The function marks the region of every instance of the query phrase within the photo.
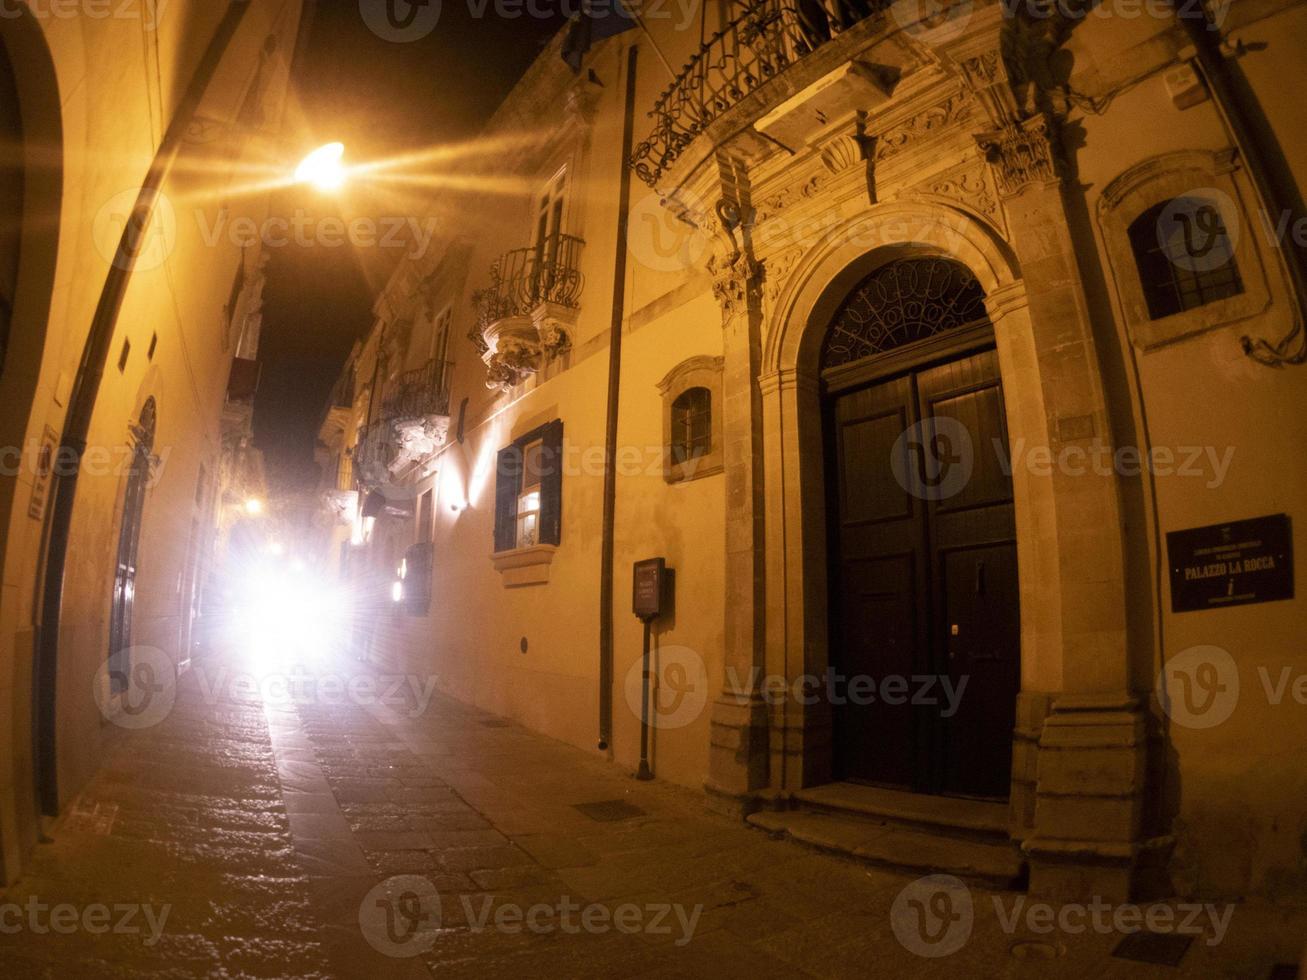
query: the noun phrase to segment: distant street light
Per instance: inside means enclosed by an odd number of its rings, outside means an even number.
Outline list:
[[[245,501],[244,508],[247,513],[251,516],[257,516],[262,514],[264,507],[263,502],[257,498],[250,498]]]
[[[309,183],[323,191],[332,191],[338,189],[345,183],[347,172],[342,162],[345,150],[344,143],[334,142],[323,146],[310,153],[299,165],[294,174],[295,183]]]

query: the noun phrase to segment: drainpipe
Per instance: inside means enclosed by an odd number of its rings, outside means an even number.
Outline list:
[[[217,70],[248,9],[250,0],[232,0],[182,97],[151,164],[121,238],[99,298],[70,395],[69,406],[52,479],[51,515],[40,608],[35,679],[37,701],[34,731],[37,791],[43,814],[58,815],[56,692],[58,655],[67,557],[80,465],[87,446],[89,430],[121,307],[162,187],[176,159],[186,133]]]
[[[1276,152],[1264,146],[1251,122],[1240,98],[1240,82],[1229,66],[1218,25],[1211,21],[1204,6],[1199,4],[1190,9],[1179,0],[1172,0],[1177,20],[1186,32],[1195,50],[1194,59],[1232,138],[1247,167],[1265,216],[1294,215],[1288,202],[1293,201],[1296,189],[1290,188],[1265,161]],[[1246,336],[1240,338],[1244,353],[1266,366],[1298,365],[1307,362],[1307,345],[1303,337],[1307,298],[1307,271],[1301,251],[1290,243],[1282,243],[1281,250],[1286,252],[1285,263],[1297,307],[1294,330],[1275,343]]]
[[[624,316],[627,263],[627,245],[631,181],[630,158],[632,154],[638,46],[632,45],[627,54],[625,106],[615,253],[606,425],[600,595],[599,732],[598,749],[607,751],[612,740],[614,551],[617,432],[619,407],[622,336]]]

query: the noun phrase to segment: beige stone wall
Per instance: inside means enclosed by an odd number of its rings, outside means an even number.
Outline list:
[[[204,117],[229,126],[251,83],[266,38],[275,33],[280,43],[270,62],[264,99],[272,126],[262,133],[188,143],[180,155],[191,176],[170,179],[119,317],[90,432],[88,465],[79,486],[67,574],[58,688],[60,795],[66,804],[95,769],[103,741],[112,735],[91,695],[96,671],[105,660],[113,565],[125,477],[121,452],[145,399],[155,397],[160,415],[154,449],[161,462],[145,506],[135,618],[135,643],[156,646],[176,658],[186,629],[180,582],[187,559],[200,465],[215,479],[219,452],[218,428],[233,345],[223,318],[239,251],[224,235],[214,245],[205,238],[224,202],[233,217],[263,215],[267,197],[230,193],[237,168],[275,145],[289,62],[299,30],[298,1],[252,3],[201,106]],[[52,16],[46,3],[0,22],[4,43],[18,66],[30,178],[18,309],[0,405],[4,445],[30,446],[47,427],[60,432],[82,348],[123,227],[166,128],[226,7],[218,3],[170,3],[157,26],[132,17]],[[0,739],[0,830],[6,879],[18,874],[24,852],[36,837],[30,738],[33,642],[42,523],[28,516],[33,471],[26,464],[17,479],[3,478],[4,587],[0,610],[0,689],[7,721]],[[122,371],[116,366],[125,341],[132,349]],[[197,177],[195,164],[220,165]],[[158,341],[152,361],[146,356],[154,336]]]
[[[1013,832],[1050,871],[1039,883],[1052,892],[1122,887],[1113,870],[1174,852],[1166,887],[1210,895],[1300,888],[1304,791],[1298,757],[1307,717],[1298,703],[1268,704],[1258,670],[1298,672],[1303,599],[1202,613],[1171,614],[1163,542],[1166,531],[1270,513],[1301,513],[1307,492],[1301,453],[1305,368],[1258,366],[1240,348],[1243,335],[1279,340],[1302,309],[1284,274],[1282,250],[1266,240],[1247,168],[1221,165],[1232,139],[1212,99],[1189,103],[1180,54],[1188,43],[1172,19],[1107,9],[1074,28],[1062,49],[1071,75],[1044,95],[1061,120],[1046,131],[992,55],[1005,25],[997,5],[979,4],[962,34],[925,39],[895,12],[834,40],[690,145],[655,193],[634,183],[631,222],[686,239],[675,210],[698,224],[692,258],[679,264],[633,247],[627,273],[620,445],[640,451],[663,440],[657,381],[686,357],[725,355],[727,472],[671,487],[655,472],[618,477],[615,608],[614,759],[631,767],[638,756],[638,725],[622,694],[641,636],[628,610],[629,562],[662,553],[679,572],[676,622],[657,641],[693,651],[706,669],[705,704],[689,723],[656,733],[655,771],[689,787],[711,782],[753,802],[822,780],[829,771],[827,722],[794,707],[760,713],[756,699],[719,699],[726,665],[755,664],[789,677],[826,667],[824,541],[816,337],[858,272],[897,254],[946,254],[966,261],[987,288],[1007,394],[1009,431],[1030,449],[1211,447],[1216,459],[1235,451],[1220,480],[1174,475],[1035,473],[1016,460],[1024,676],[1013,786]],[[469,397],[465,443],[446,448],[427,481],[438,488],[434,598],[429,619],[388,618],[382,632],[402,639],[403,662],[463,698],[589,749],[597,738],[598,588],[602,473],[565,473],[562,542],[544,584],[508,590],[491,563],[494,452],[543,420],[563,418],[567,445],[582,452],[602,444],[624,49],[634,34],[607,43],[589,59],[602,89],[572,82],[548,50],[497,116],[490,134],[555,134],[499,159],[508,194],[446,205],[465,219],[440,250],[392,280],[378,311],[402,319],[423,276],[439,273],[442,303],[455,303],[454,407]],[[507,394],[485,392],[483,365],[463,336],[472,325],[471,292],[484,284],[493,257],[530,241],[531,193],[564,160],[581,177],[564,230],[584,237],[586,284],[571,351]],[[1228,186],[1245,208],[1239,264],[1256,286],[1228,324],[1192,314],[1194,329],[1159,345],[1127,309],[1135,270],[1121,237],[1142,186]],[[1282,82],[1301,75],[1302,4],[1234,3],[1225,32],[1248,45],[1238,62],[1299,187],[1307,164],[1295,142],[1307,112]],[[855,103],[791,155],[753,134],[750,123],[851,58],[903,71],[891,96]],[[1243,696],[1228,722],[1200,731],[1175,724],[1157,702],[1157,676],[1169,660],[1197,643],[1225,647],[1236,662]],[[641,43],[636,133],[669,77],[647,43]],[[755,210],[749,242],[725,227],[713,204],[744,192]],[[652,29],[675,65],[699,43],[658,24]],[[446,275],[455,244],[466,252],[466,274]],[[399,520],[388,532],[410,542],[413,528]],[[568,92],[589,110],[565,114]]]

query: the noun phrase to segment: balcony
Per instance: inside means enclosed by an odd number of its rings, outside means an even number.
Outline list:
[[[890,0],[845,0],[824,5],[839,8],[839,15],[808,14],[793,0],[760,0],[722,29],[711,36],[660,96],[649,116],[655,120],[652,132],[633,151],[630,163],[636,175],[651,187],[656,187],[675,162],[703,132],[758,90],[874,12],[887,8]],[[854,79],[859,88],[881,89],[880,78]],[[872,98],[883,97],[883,92],[872,91]],[[853,74],[862,74],[862,66],[855,66]]]
[[[491,265],[489,286],[473,295],[478,317],[472,340],[477,342],[488,368],[487,386],[493,389],[509,389],[534,373],[546,359],[569,349],[583,285],[579,264],[583,241],[573,235],[555,234],[533,246],[507,252]]]
[[[448,383],[450,363],[432,360],[422,367],[402,374],[382,399],[379,416],[360,429],[354,452],[354,470],[362,486],[375,487],[391,482],[392,478],[413,464],[426,461],[444,446],[448,437],[450,394]]]

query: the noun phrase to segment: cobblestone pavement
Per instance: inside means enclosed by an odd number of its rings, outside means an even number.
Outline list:
[[[970,888],[938,906],[939,896],[913,892],[910,877],[862,866],[784,842],[710,811],[698,792],[640,782],[600,759],[438,695],[420,712],[412,680],[407,705],[385,704],[391,681],[349,695],[328,685],[249,684],[240,663],[218,659],[186,674],[170,711],[164,694],[132,718],[149,727],[121,733],[102,771],[38,848],[25,878],[0,896],[0,977],[600,977],[1087,976],[1269,977],[1275,963],[1294,962],[1302,944],[1304,915],[1251,904],[1236,908],[1221,943],[1209,923],[1176,967],[1150,966],[1111,956],[1120,933],[1031,931],[1022,897]],[[925,939],[907,929],[935,913]],[[356,686],[375,677],[353,663]],[[1003,928],[1017,910],[1022,925]]]

